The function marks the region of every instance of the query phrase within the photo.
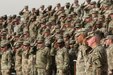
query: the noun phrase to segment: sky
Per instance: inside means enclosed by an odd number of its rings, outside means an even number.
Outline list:
[[[38,8],[42,5],[46,5],[44,6],[53,5],[54,6],[58,3],[62,3],[60,4],[65,5],[66,1],[67,2],[73,3],[75,1],[73,0],[0,0],[0,16],[7,14],[8,15],[18,14],[18,12],[22,10],[24,7],[24,6],[28,5],[30,9],[36,7],[34,8]],[[82,3],[86,0],[79,0],[80,3]]]

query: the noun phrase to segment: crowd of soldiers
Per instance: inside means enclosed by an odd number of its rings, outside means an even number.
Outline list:
[[[30,11],[28,6],[25,6],[19,13],[19,15],[15,15],[9,16],[5,15],[0,17],[0,75],[54,75],[74,75],[74,71],[77,75],[113,75],[113,21],[113,1],[111,0],[101,0],[95,1],[87,0],[81,4],[80,5],[78,0],[74,0],[72,4],[68,2],[65,6],[62,6],[59,2],[53,9],[52,5],[48,6],[46,9],[44,5],[37,9],[33,7]],[[74,70],[74,63],[76,63],[76,73]]]

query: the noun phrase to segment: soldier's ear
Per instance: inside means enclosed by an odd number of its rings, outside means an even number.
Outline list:
[[[95,35],[95,42],[99,42],[100,38],[101,37],[96,37]]]

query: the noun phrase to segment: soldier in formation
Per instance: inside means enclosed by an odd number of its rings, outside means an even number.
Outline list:
[[[9,16],[5,15],[4,16],[0,16],[0,75],[15,75],[13,74],[20,75],[76,75],[113,75],[113,64],[112,60],[113,60],[112,56],[113,54],[112,49],[113,45],[113,0],[100,0],[96,1],[88,0],[80,4],[78,0],[74,0],[74,3],[67,2],[64,6],[59,3],[54,7],[50,5],[46,8],[45,5],[40,6],[40,8],[35,8],[29,9],[29,6],[25,6],[19,13],[19,15],[13,15]]]

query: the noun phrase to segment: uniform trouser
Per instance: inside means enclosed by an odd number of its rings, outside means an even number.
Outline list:
[[[28,73],[30,75],[36,75],[36,68],[29,68]]]
[[[64,73],[64,70],[58,69],[57,70],[57,74],[55,75],[68,75],[68,72],[66,70]]]
[[[1,70],[0,71],[0,75],[2,75]]]
[[[78,66],[80,65],[76,65],[76,75],[78,75],[93,75],[89,73],[87,74],[86,73],[84,66],[85,65]]]
[[[0,75],[2,75],[1,70],[1,65],[0,68]]]
[[[47,75],[47,71],[45,69],[41,69],[37,68],[36,71],[37,69],[36,75]]]
[[[90,71],[91,70],[86,71],[86,75],[107,75],[107,72],[105,71],[100,70],[102,69],[98,69],[94,70]]]
[[[2,74],[3,75],[10,75],[10,70],[8,70],[4,69],[6,70],[1,70]]]
[[[32,67],[27,68],[26,67],[22,68],[22,75],[36,75],[36,68],[30,68]]]
[[[91,73],[86,74],[85,71],[81,72],[77,71],[76,74],[77,75],[90,75]]]
[[[2,75],[1,70],[0,68],[0,75]]]
[[[16,75],[22,75],[22,71],[20,71],[16,70]]]
[[[70,63],[70,74],[73,75],[74,75],[74,63]]]
[[[26,68],[27,69],[22,69],[22,75],[29,75],[28,69]]]

